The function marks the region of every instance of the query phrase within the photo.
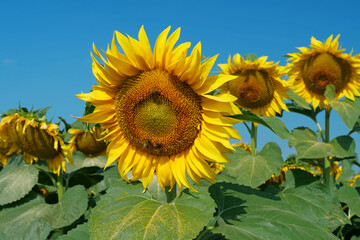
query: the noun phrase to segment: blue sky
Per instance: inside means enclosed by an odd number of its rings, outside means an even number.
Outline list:
[[[285,65],[286,61],[285,54],[297,51],[296,47],[309,46],[311,35],[322,41],[332,34],[341,34],[340,41],[343,47],[356,53],[360,53],[360,20],[360,1],[284,1],[105,1],[17,1],[1,0],[0,5],[0,111],[4,112],[11,108],[17,107],[20,101],[22,106],[40,108],[47,106],[53,106],[48,112],[48,118],[61,116],[70,122],[75,120],[70,116],[82,116],[85,103],[74,96],[82,91],[87,93],[96,80],[92,74],[90,53],[93,41],[99,49],[106,49],[112,38],[113,31],[117,30],[136,38],[139,28],[144,25],[152,46],[159,33],[171,24],[173,31],[178,27],[182,28],[180,42],[190,41],[194,45],[201,40],[203,55],[208,56],[219,54],[217,64],[226,62],[229,54],[241,53],[241,55],[253,53],[259,56],[268,56],[271,61],[280,61],[280,65]],[[262,128],[259,131],[259,148],[269,141],[279,142],[285,156],[295,151],[287,148],[287,141],[281,140],[269,131]],[[285,113],[283,118],[289,129],[302,125],[316,129],[312,122],[295,114]],[[349,131],[337,116],[333,113],[331,137],[345,134]],[[238,128],[245,142],[249,142],[249,137],[244,127],[240,125]],[[359,135],[352,134],[356,141],[360,145]],[[357,146],[358,155],[360,147]]]

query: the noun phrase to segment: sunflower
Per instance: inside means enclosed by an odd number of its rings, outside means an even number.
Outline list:
[[[56,124],[48,123],[35,118],[29,118],[18,113],[14,113],[3,118],[0,124],[0,128],[7,127],[10,137],[20,150],[21,150],[24,161],[31,164],[35,161],[42,160],[46,160],[49,169],[59,176],[62,167],[65,172],[64,150],[65,148],[63,140],[58,135],[58,130],[59,126]],[[28,115],[35,115],[31,113]]]
[[[93,72],[97,80],[98,85],[93,85],[93,91],[87,94],[76,95],[81,99],[92,103],[95,107],[94,113],[77,119],[90,123],[99,123],[107,132],[105,139],[111,141],[107,148],[108,159],[106,166],[117,160],[119,172],[123,179],[128,180],[126,175],[131,169],[133,181],[141,178],[145,190],[152,179],[155,172],[161,188],[168,186],[173,187],[176,181],[180,187],[185,186],[193,190],[187,179],[187,173],[198,185],[202,178],[213,181],[217,178],[207,162],[229,162],[228,157],[223,153],[231,153],[233,149],[229,142],[229,138],[239,139],[241,135],[231,126],[239,121],[222,116],[240,113],[232,102],[237,99],[229,94],[212,95],[208,94],[235,77],[223,74],[208,76],[217,56],[211,57],[202,63],[201,54],[201,44],[196,44],[189,57],[186,53],[191,43],[183,43],[173,48],[180,35],[180,27],[168,37],[170,26],[157,37],[153,53],[145,31],[141,26],[137,40],[115,31],[111,46],[105,53],[107,60],[93,46],[93,53],[103,61],[104,65],[100,64],[93,55]],[[116,44],[115,36],[124,53],[119,52]]]
[[[19,149],[15,143],[14,143],[9,134],[8,127],[7,125],[1,125],[0,123],[0,167],[5,166],[8,162],[12,155],[18,153],[19,151]]]
[[[106,153],[106,143],[105,141],[100,138],[102,138],[101,134],[102,132],[100,127],[99,126],[95,126],[91,128],[89,132],[86,132],[82,130],[73,128],[69,129],[69,133],[73,135],[73,136],[70,140],[67,146],[68,153],[68,157],[71,158],[74,151],[79,151],[83,153],[86,157],[95,157],[101,155],[105,155]]]
[[[253,61],[244,59],[240,54],[234,54],[231,64],[231,56],[229,56],[227,64],[220,64],[218,65],[221,69],[220,73],[237,76],[235,79],[226,83],[221,87],[223,91],[229,92],[238,98],[236,102],[239,106],[245,109],[248,109],[257,114],[263,116],[274,116],[284,110],[289,111],[283,99],[289,99],[286,93],[289,89],[287,82],[280,78],[287,73],[287,68],[278,65],[278,63],[268,62],[266,56],[261,57]]]
[[[308,103],[312,103],[314,110],[318,107],[322,109],[329,106],[324,94],[327,85],[332,84],[335,86],[335,99],[339,99],[345,96],[354,101],[354,96],[359,96],[360,84],[360,63],[359,59],[360,55],[351,56],[351,54],[342,53],[346,50],[339,48],[339,44],[338,39],[340,35],[335,38],[335,40],[332,35],[323,43],[312,37],[311,40],[310,48],[304,47],[299,47],[300,53],[295,53],[289,54],[290,67],[292,67],[288,74],[289,80],[288,80],[293,89],[293,91],[305,99]]]

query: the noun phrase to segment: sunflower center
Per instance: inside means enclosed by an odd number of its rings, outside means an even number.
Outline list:
[[[328,53],[320,53],[308,59],[304,65],[303,70],[303,76],[304,82],[306,86],[311,92],[322,95],[325,90],[327,85],[332,84],[335,86],[335,91],[338,92],[342,90],[346,85],[349,81],[351,76],[351,68],[349,64],[345,61],[335,56]]]
[[[25,152],[41,159],[52,159],[57,155],[60,150],[56,150],[54,147],[54,138],[50,135],[44,130],[37,127],[27,126],[23,134],[23,129],[25,121],[17,122],[12,121],[9,126],[9,134],[14,142],[21,150]]]
[[[274,90],[274,86],[273,82],[267,73],[264,71],[252,69],[247,70],[242,70],[237,73],[238,78],[234,80],[229,82],[229,91],[239,99],[236,101],[241,107],[248,108],[258,108],[270,103],[273,98]]]
[[[150,154],[168,156],[177,154],[185,150],[191,146],[198,134],[201,121],[201,99],[191,87],[166,71],[158,69],[140,72],[137,76],[128,77],[121,86],[115,99],[115,105],[118,123],[126,138],[139,149]]]

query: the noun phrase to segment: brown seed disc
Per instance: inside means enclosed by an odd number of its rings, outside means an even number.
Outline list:
[[[342,90],[346,86],[349,81],[351,77],[351,68],[349,64],[344,60],[328,53],[320,53],[308,59],[304,65],[302,75],[306,88],[312,92],[320,95],[324,94],[327,85],[331,84],[335,85],[335,91],[338,92]]]
[[[269,76],[267,72],[260,70],[250,69],[248,70],[241,70],[235,74],[239,76],[234,80],[229,82],[229,87],[230,93],[238,98],[236,102],[239,106],[247,108],[258,108],[270,103],[273,98],[274,92],[274,85],[273,81]]]
[[[139,149],[150,154],[167,156],[174,155],[183,151],[190,147],[193,143],[198,134],[201,121],[201,99],[190,86],[164,70],[157,69],[142,72],[135,76],[127,78],[121,86],[115,99],[115,103],[117,118],[120,127],[127,139]]]

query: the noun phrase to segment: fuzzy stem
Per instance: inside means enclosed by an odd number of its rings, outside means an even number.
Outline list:
[[[207,234],[212,231],[215,227],[216,226],[211,226],[207,228],[206,229],[206,230],[201,233],[197,238],[196,240],[200,240],[204,239],[204,236],[205,238]]]
[[[251,130],[251,153],[254,158],[257,152],[256,148],[257,146],[257,127],[252,121]]]
[[[63,180],[63,175],[61,170],[59,177],[58,175],[57,180],[57,184],[56,182],[58,197],[58,198],[59,203],[62,198],[64,193]]]
[[[331,173],[331,161],[329,157],[325,157],[324,159],[323,170],[323,176],[325,181],[325,185],[330,186],[331,178],[330,171]],[[325,114],[325,143],[328,143],[329,141],[330,135],[329,137],[330,123],[330,117],[331,107],[330,109],[326,109]]]

